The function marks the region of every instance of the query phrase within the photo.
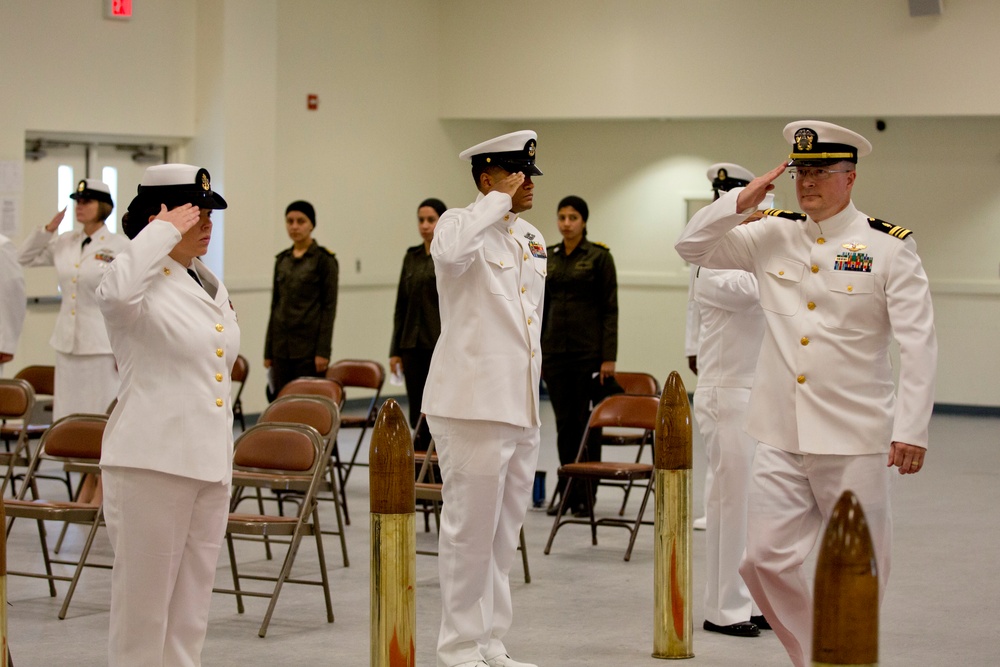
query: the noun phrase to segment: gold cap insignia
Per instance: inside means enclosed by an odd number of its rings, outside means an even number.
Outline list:
[[[720,180],[726,180],[728,177],[728,173],[726,169],[724,168],[719,168],[717,178]]]
[[[210,181],[207,172],[202,171],[201,176],[201,186],[203,190],[208,191],[210,190]]]
[[[536,144],[534,140],[529,140],[527,147],[528,157],[535,157],[535,152]]]
[[[797,130],[794,136],[796,150],[800,152],[807,152],[812,150],[817,137],[817,133],[811,129],[807,128],[802,128]]]
[[[83,193],[86,188],[86,182],[85,180],[81,180],[78,185],[77,190],[77,192]]]

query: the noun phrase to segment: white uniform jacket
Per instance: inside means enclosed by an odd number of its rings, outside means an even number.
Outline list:
[[[437,224],[431,248],[437,279],[441,320],[441,334],[434,351],[422,401],[423,413],[446,418],[486,420],[526,427],[539,427],[538,396],[541,366],[540,334],[547,260],[544,239],[536,228],[510,211],[511,198],[502,192],[490,192],[466,208],[446,210]]]
[[[693,299],[699,309],[700,333],[700,344],[697,350],[699,370],[698,387],[750,388],[752,384],[765,327],[764,315],[759,303],[758,285],[754,275],[746,271],[711,269],[699,267],[694,282]]]
[[[819,223],[807,218],[801,221],[769,216],[748,225],[737,226],[754,210],[735,211],[740,188],[736,188],[691,218],[675,247],[683,259],[710,268],[738,268],[755,273],[768,326],[763,342],[752,393],[747,431],[752,437],[786,451],[822,454],[871,454],[887,452],[892,440],[927,447],[929,422],[933,406],[937,348],[929,284],[911,236],[901,240],[869,225],[869,219],[850,203],[841,213]],[[894,392],[889,346],[893,336],[899,342],[901,363],[898,392]]]
[[[19,338],[21,334],[26,310],[25,286],[21,267],[18,262],[16,246],[6,236],[0,235],[0,352],[13,355],[16,351]]]
[[[50,342],[54,350],[67,354],[85,355],[94,354],[111,354],[111,348],[106,329],[96,300],[96,289],[109,265],[130,244],[127,236],[111,233],[104,225],[91,236],[91,242],[81,249],[81,245],[86,236],[81,228],[58,235],[39,229],[26,239],[20,253],[20,264],[31,267],[54,266],[62,298],[59,312]]]
[[[183,266],[168,256],[182,235],[167,221],[153,220],[107,270],[97,292],[123,384],[104,437],[101,465],[148,469],[210,482],[231,480],[233,438],[229,375],[239,353],[240,329],[226,289],[199,259],[191,263],[205,287],[194,281]]]

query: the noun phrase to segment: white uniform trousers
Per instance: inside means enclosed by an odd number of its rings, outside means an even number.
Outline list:
[[[803,573],[803,563],[819,541],[837,501],[845,490],[853,491],[862,505],[871,535],[878,569],[880,600],[884,592],[890,569],[892,532],[890,500],[891,469],[886,466],[886,454],[844,455],[794,454],[760,443],[756,451],[749,499],[746,553],[740,571],[751,593],[796,667],[810,665],[813,610],[812,586]]]
[[[228,483],[203,481],[144,469],[109,466],[103,469],[105,517],[115,556],[113,568],[109,641],[109,667],[195,667],[200,666],[218,557],[228,518],[230,488]]]
[[[495,657],[507,652],[502,640],[512,623],[512,606],[508,572],[514,563],[521,528],[531,497],[540,441],[539,428],[525,428],[499,422],[445,418],[428,416],[427,421],[437,448],[443,479],[443,502],[439,542],[439,571],[442,602],[442,619],[437,651],[438,667],[448,667]]]
[[[53,421],[73,413],[104,414],[110,404],[116,397],[120,387],[120,380],[114,356],[110,354],[79,355],[56,352],[53,409]]]
[[[739,572],[739,567],[743,556],[747,529],[747,499],[756,442],[743,431],[750,392],[749,388],[704,387],[698,386],[694,398],[695,418],[704,440],[709,462],[706,478],[706,560],[705,619],[717,625],[728,625],[750,621],[750,617],[759,613]]]

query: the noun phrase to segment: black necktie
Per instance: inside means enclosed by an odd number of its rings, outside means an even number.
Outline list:
[[[192,278],[196,283],[204,289],[204,285],[203,284],[193,269],[187,268],[187,272]]]
[[[81,252],[91,241],[92,240],[90,236],[88,236],[82,241],[81,246]]]

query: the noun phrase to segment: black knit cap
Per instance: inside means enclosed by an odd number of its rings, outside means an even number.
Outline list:
[[[303,213],[310,221],[315,228],[316,224],[316,219],[314,207],[309,202],[302,200],[295,200],[286,207],[285,216],[294,211]]]

